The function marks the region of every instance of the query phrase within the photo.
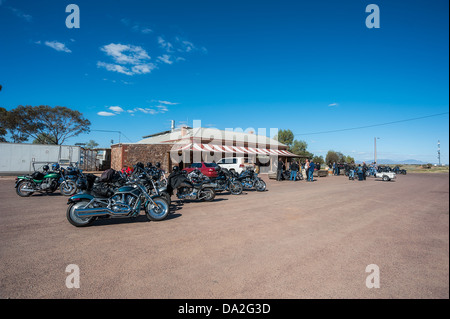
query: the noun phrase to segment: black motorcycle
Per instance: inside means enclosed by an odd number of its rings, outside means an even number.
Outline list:
[[[209,182],[216,184],[215,191],[217,192],[228,191],[234,195],[240,195],[243,190],[242,184],[238,181],[236,181],[232,173],[228,169],[217,166],[216,169],[218,176],[214,178],[209,178]]]
[[[256,190],[261,192],[266,190],[266,183],[259,177],[258,176],[251,167],[248,167],[247,169],[243,171],[239,174],[235,173],[235,180],[241,183],[244,188],[244,189],[248,189],[255,188]]]
[[[92,189],[89,192],[87,180],[80,179],[77,183],[82,192],[70,197],[68,201],[68,207],[66,215],[69,222],[76,227],[82,227],[90,225],[95,220],[101,218],[134,218],[140,215],[140,212],[143,207],[149,220],[154,221],[160,221],[166,218],[169,213],[169,204],[162,196],[151,196],[144,185],[146,181],[144,174],[133,174],[126,181],[118,173],[112,181],[94,181]]]
[[[216,184],[209,181],[205,179],[199,180],[195,179],[191,174],[191,181],[185,171],[180,171],[178,167],[175,165],[173,172],[169,175],[168,180],[167,192],[171,195],[173,194],[174,190],[177,190],[176,195],[178,199],[183,200],[191,200],[212,201],[215,197],[216,193],[215,190]],[[195,174],[201,173],[194,170]]]

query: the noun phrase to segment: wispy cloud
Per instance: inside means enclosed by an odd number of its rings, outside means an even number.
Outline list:
[[[167,105],[176,105],[180,103],[178,103],[172,102],[160,100],[158,100],[159,103]]]
[[[131,21],[130,19],[124,18],[122,20],[121,18],[121,23],[130,28],[132,31],[137,32],[144,34],[149,34],[153,32],[153,30],[148,27],[144,26],[139,23]]]
[[[133,73],[129,71],[129,69],[121,65],[114,64],[98,61],[97,63],[97,67],[100,68],[105,68],[106,70],[120,73],[128,75],[133,75]]]
[[[163,49],[167,52],[169,53],[173,53],[174,51],[174,49],[173,44],[165,40],[162,36],[158,36],[157,40],[159,45]]]
[[[109,56],[112,57],[115,62],[121,64],[139,64],[145,61],[150,59],[150,57],[147,53],[143,48],[139,46],[127,45],[112,43],[99,48]]]
[[[97,115],[107,117],[114,116],[117,114],[109,112],[101,111],[102,112],[98,112]]]
[[[28,14],[26,14],[20,10],[16,8],[10,7],[8,8],[18,17],[23,19],[28,22],[31,22],[32,20],[32,16]],[[1,1],[0,4],[1,6]]]
[[[328,106],[330,107],[334,107],[339,106],[339,104],[334,102],[334,103],[329,104]]]
[[[174,62],[170,60],[171,58],[172,57],[166,54],[161,55],[163,56],[158,56],[157,59],[158,60],[164,63],[168,64],[172,64]]]
[[[124,112],[124,110],[119,106],[111,106],[108,108],[114,112],[119,113]]]
[[[128,75],[143,74],[149,73],[156,68],[156,64],[148,62],[151,58],[148,54],[146,50],[139,46],[128,45],[111,43],[100,48],[106,55],[112,58],[115,63],[116,64],[103,62],[101,61],[97,62],[97,67],[104,68],[109,71],[112,71]]]
[[[96,114],[104,117],[110,117],[122,114],[123,113],[133,116],[137,113],[141,113],[153,115],[165,113],[169,111],[168,105],[174,105],[179,103],[174,103],[166,101],[161,101],[167,104],[161,103],[153,106],[141,107],[137,107],[130,109],[125,109],[120,106],[108,106],[108,111],[101,111]]]
[[[49,47],[55,49],[56,51],[67,52],[65,53],[70,53],[72,52],[71,50],[67,48],[65,44],[57,41],[45,41],[44,44]],[[40,44],[40,41],[38,41],[37,44]]]

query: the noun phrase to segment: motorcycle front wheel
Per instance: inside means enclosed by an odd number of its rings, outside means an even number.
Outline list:
[[[90,208],[86,206],[89,202],[89,201],[84,200],[79,202],[78,202],[70,204],[70,205],[67,210],[66,215],[67,218],[69,222],[73,225],[77,227],[83,227],[87,226],[93,222],[94,221],[94,217],[79,217],[77,213],[76,215],[75,209],[86,208]]]
[[[163,220],[168,216],[169,212],[169,204],[165,198],[161,197],[154,197],[153,200],[153,204],[152,202],[148,202],[145,208],[147,218],[152,221],[159,221]]]
[[[77,190],[77,189],[76,185],[74,181],[68,180],[70,181],[63,182],[60,186],[60,192],[65,196],[71,196],[75,194]]]
[[[261,192],[266,190],[266,183],[262,180],[258,180],[255,184],[255,186],[256,190]]]
[[[240,195],[242,193],[243,189],[243,187],[241,183],[237,182],[233,182],[231,183],[230,184],[230,190],[231,194],[236,195]]]

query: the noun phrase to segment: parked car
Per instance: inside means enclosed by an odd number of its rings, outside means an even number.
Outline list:
[[[377,172],[375,176],[375,177],[380,178],[382,178],[383,181],[389,181],[396,178],[396,173],[394,172]]]
[[[216,169],[217,165],[216,163],[209,163],[201,162],[197,163],[193,163],[191,164],[187,167],[182,170],[188,172],[186,173],[191,173],[192,171],[196,169],[200,170],[202,174],[210,178],[219,176],[218,175],[218,173]]]
[[[234,171],[239,174],[243,171],[247,169],[247,167],[252,167],[254,169],[255,165],[251,163],[249,158],[245,157],[230,157],[228,158],[224,158],[218,161],[217,163],[220,167],[225,168],[232,172]]]

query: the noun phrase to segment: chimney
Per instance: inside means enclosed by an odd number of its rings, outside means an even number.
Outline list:
[[[181,128],[181,136],[183,137],[187,135],[187,128],[184,124]]]
[[[174,132],[175,128],[175,121],[173,120],[171,120],[171,132]]]

